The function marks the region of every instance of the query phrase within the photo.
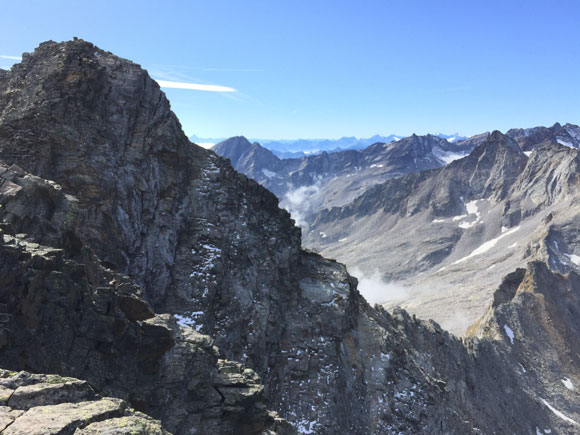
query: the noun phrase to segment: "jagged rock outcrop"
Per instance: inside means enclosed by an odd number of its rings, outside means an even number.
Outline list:
[[[505,134],[515,140],[523,151],[528,152],[542,146],[558,143],[573,148],[580,148],[580,128],[579,126],[568,123],[563,126],[557,123],[550,127],[538,127],[523,129],[511,129]]]
[[[42,375],[25,372],[12,372],[0,369],[0,432],[5,435],[32,434],[44,435],[53,434],[68,434],[87,435],[91,434],[142,435],[171,435],[162,426],[160,422],[130,408],[126,402],[117,398],[100,397],[86,381],[54,375]]]
[[[365,302],[344,265],[300,249],[300,232],[272,194],[234,170],[225,160],[188,142],[157,85],[138,66],[80,40],[61,43],[46,42],[0,79],[0,295],[0,367],[69,376],[85,381],[98,393],[161,421],[162,428],[173,433],[320,433],[384,434],[405,433],[507,433],[545,429],[564,433],[574,425],[551,410],[562,409],[574,421],[575,396],[561,409],[556,390],[541,390],[548,405],[537,399],[537,385],[525,383],[504,336],[488,334],[479,338],[457,339],[432,322],[422,322],[399,310],[393,314]],[[463,179],[475,194],[504,198],[509,185],[518,184],[511,171],[530,162],[515,143],[495,134],[473,159],[479,168]],[[532,310],[504,287],[500,303],[480,327],[490,329],[505,310],[524,315]],[[80,430],[104,431],[116,422],[85,422]],[[552,220],[554,240],[569,232],[557,216]],[[556,279],[565,280],[558,270],[547,269]],[[452,198],[432,190],[430,198]],[[534,316],[558,313],[540,308]],[[34,399],[27,395],[26,406],[35,409]],[[77,409],[85,398],[70,398]],[[537,376],[543,365],[530,366]],[[577,322],[577,316],[568,315],[566,322]],[[568,370],[570,383],[578,374]],[[553,334],[542,326],[538,334]],[[551,256],[546,246],[537,249]]]

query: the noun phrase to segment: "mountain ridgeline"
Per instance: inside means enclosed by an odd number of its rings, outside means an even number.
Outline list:
[[[349,150],[291,159],[279,159],[270,151],[256,143],[252,144],[243,137],[234,137],[215,145],[212,149],[221,156],[229,158],[235,169],[254,179],[277,195],[285,208],[289,210],[300,224],[306,228],[314,215],[324,209],[343,205],[354,199],[371,186],[408,173],[437,168],[453,160],[466,155],[488,135],[482,135],[455,143],[434,135],[420,136],[413,136],[390,143],[376,143],[362,150]]]
[[[541,215],[549,228],[530,261],[508,272],[496,286],[486,290],[494,297],[466,338],[456,338],[431,321],[422,321],[397,308],[391,312],[367,303],[343,265],[301,248],[301,233],[274,195],[254,181],[236,172],[227,160],[188,141],[163,92],[141,67],[81,40],[44,43],[0,78],[0,368],[0,428],[5,434],[56,433],[292,434],[359,434],[574,433],[578,429],[580,402],[573,388],[580,383],[578,298],[580,279],[575,267],[576,221]],[[433,136],[408,138],[407,152],[393,144],[355,153],[353,169],[344,170],[346,154],[324,154],[300,161],[284,177],[312,182],[311,167],[323,167],[325,177],[384,168],[363,196],[395,182],[401,183],[400,199],[382,198],[379,207],[390,215],[410,217],[433,212],[429,205],[437,201],[436,219],[451,219],[474,197],[508,201],[515,186],[529,194],[505,211],[513,226],[535,210],[574,191],[577,152],[569,148],[538,148],[528,158],[514,141],[497,133],[455,145]],[[314,221],[317,228],[333,220],[372,215],[372,208],[345,204]],[[449,183],[440,191],[420,186],[452,167],[467,173],[460,183]],[[539,175],[522,178],[535,158],[537,171],[554,174],[547,203],[537,198],[546,186]],[[249,153],[279,165],[279,159],[240,139],[237,161]],[[472,155],[443,167],[442,155],[463,154],[473,150]],[[419,188],[428,205],[404,200]],[[431,169],[388,181],[392,176]],[[545,159],[559,162],[557,168],[546,166]],[[471,196],[455,196],[469,187]],[[255,163],[255,171],[271,170]]]
[[[258,142],[263,147],[269,150],[275,155],[280,158],[299,158],[324,152],[328,153],[348,150],[360,150],[376,143],[388,143],[400,140],[400,136],[392,135],[387,136],[379,135],[375,135],[367,138],[347,137],[342,137],[338,139],[292,139],[282,140],[260,139],[250,139],[251,142]],[[190,140],[195,143],[208,144],[208,143],[215,144],[226,141],[226,138],[217,139],[215,138],[202,138],[195,135],[191,135]],[[438,132],[437,136],[447,139],[451,142],[465,139],[467,138],[457,134],[453,135],[445,135]]]

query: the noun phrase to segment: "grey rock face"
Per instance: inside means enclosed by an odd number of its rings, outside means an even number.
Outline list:
[[[87,382],[72,378],[65,378],[55,375],[41,375],[24,372],[11,372],[0,369],[0,387],[9,398],[0,405],[0,431],[5,435],[28,434],[87,434],[106,433],[122,435],[139,434],[171,435],[168,431],[164,430],[160,422],[130,408],[126,402],[117,398],[99,397]]]

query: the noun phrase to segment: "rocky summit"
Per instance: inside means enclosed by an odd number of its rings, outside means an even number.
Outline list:
[[[494,296],[467,336],[458,339],[433,322],[420,320],[403,310],[369,305],[357,290],[357,282],[341,264],[301,248],[301,233],[274,195],[254,181],[236,172],[227,160],[188,141],[159,86],[139,66],[80,40],[44,43],[0,77],[0,367],[0,426],[3,433],[81,434],[98,433],[251,434],[430,434],[577,433],[580,420],[578,341],[580,318],[577,313],[580,278],[574,264],[574,221],[545,216],[552,224],[544,244],[528,246],[545,254],[509,271],[489,292]],[[524,212],[511,214],[509,231],[537,207],[544,183],[540,171],[556,174],[563,183],[550,188],[552,203],[574,187],[575,154],[556,148],[527,157],[516,142],[495,132],[469,156],[444,168],[397,179],[396,199],[384,194],[379,203],[382,210],[402,216],[433,209],[419,201],[402,200],[413,193],[435,205],[436,219],[451,219],[473,199],[509,200],[518,185]],[[319,218],[316,224],[373,213],[369,203],[363,201]],[[465,176],[442,191],[424,186],[430,176],[460,167]],[[551,153],[561,154],[557,173],[542,163]],[[471,196],[457,197],[455,185],[470,189]],[[539,159],[533,172],[529,161]]]

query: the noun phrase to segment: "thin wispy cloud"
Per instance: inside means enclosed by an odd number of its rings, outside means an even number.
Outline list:
[[[21,56],[14,56],[4,55],[0,55],[1,60],[2,59],[15,60],[20,61],[22,59]]]
[[[263,72],[263,70],[261,69],[254,69],[250,68],[246,69],[228,68],[203,68],[203,71],[214,72]]]
[[[230,87],[218,85],[211,85],[194,83],[180,82],[161,80],[156,80],[159,85],[163,88],[183,89],[190,90],[195,90],[213,92],[236,92],[236,89]]]

